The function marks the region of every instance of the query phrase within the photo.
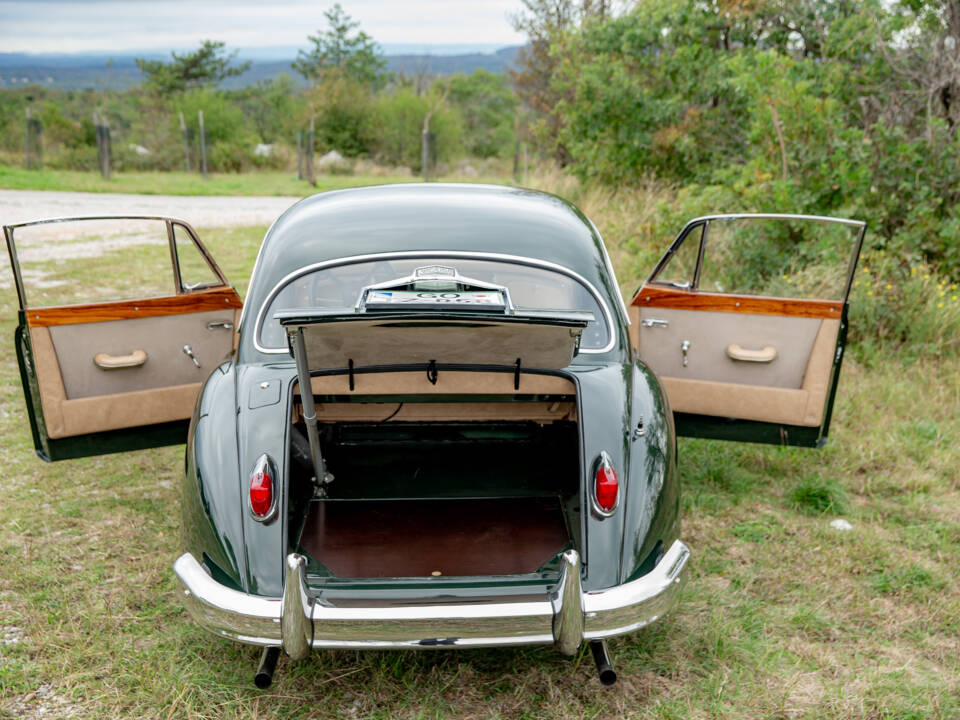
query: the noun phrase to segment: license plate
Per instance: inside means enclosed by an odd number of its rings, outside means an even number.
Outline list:
[[[403,307],[433,307],[493,310],[504,310],[506,306],[503,294],[499,291],[466,291],[462,292],[452,291],[389,291],[369,291],[366,302],[366,308],[384,308],[399,309]]]

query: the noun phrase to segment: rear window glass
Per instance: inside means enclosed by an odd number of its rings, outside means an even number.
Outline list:
[[[582,335],[580,348],[585,349],[601,349],[608,344],[610,336],[605,320],[606,315],[592,292],[577,280],[562,273],[516,263],[471,259],[434,257],[410,259],[389,259],[354,263],[317,270],[294,279],[275,296],[261,317],[257,343],[264,349],[287,349],[284,330],[273,317],[279,310],[310,308],[354,308],[364,287],[410,276],[416,268],[437,264],[454,268],[464,277],[507,287],[514,305],[519,309],[590,311],[594,317]]]

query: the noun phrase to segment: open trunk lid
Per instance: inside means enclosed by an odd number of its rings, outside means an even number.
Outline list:
[[[592,314],[560,311],[553,313],[534,312],[509,315],[455,310],[423,310],[399,312],[382,310],[348,314],[315,310],[289,310],[275,315],[290,335],[302,331],[308,367],[311,371],[352,367],[422,364],[494,365],[514,366],[519,362],[523,368],[560,369],[569,365],[576,353],[582,331],[592,318]]]
[[[310,371],[390,365],[443,364],[513,366],[554,370],[568,366],[578,350],[581,333],[594,316],[588,312],[538,310],[515,308],[507,288],[460,276],[454,268],[430,266],[417,269],[412,276],[364,288],[354,309],[295,309],[278,312],[275,317],[287,331],[292,353],[298,347],[296,336],[302,335],[306,358],[300,358]]]

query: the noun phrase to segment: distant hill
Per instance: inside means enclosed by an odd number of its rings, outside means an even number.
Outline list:
[[[514,65],[522,45],[498,49],[495,53],[473,53],[457,55],[438,55],[410,54],[386,56],[388,71],[412,75],[424,72],[436,75],[446,75],[460,73],[469,74],[480,68],[492,73],[504,73]]]
[[[169,59],[169,54],[127,52],[113,56],[106,53],[55,54],[0,53],[0,89],[10,89],[32,84],[61,89],[123,90],[141,83],[142,76],[134,61],[135,56],[153,59]],[[400,54],[386,55],[388,71],[408,75],[446,75],[458,73],[469,74],[479,68],[494,73],[505,73],[515,62],[521,46],[500,48],[494,52],[469,52],[462,54]],[[289,74],[302,83],[302,78],[291,70],[292,54],[290,59],[253,59],[251,68],[241,76],[229,78],[221,85],[228,89],[237,89],[271,79],[283,73]]]

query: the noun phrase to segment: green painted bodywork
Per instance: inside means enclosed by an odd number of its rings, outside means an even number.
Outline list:
[[[188,445],[184,491],[184,547],[244,591],[269,597],[282,594],[284,557],[293,547],[298,529],[287,528],[288,508],[282,505],[275,521],[265,524],[254,521],[245,504],[245,478],[262,452],[274,458],[280,478],[288,478],[288,445],[296,369],[290,356],[258,353],[252,341],[256,311],[280,280],[305,266],[347,256],[414,250],[502,253],[558,263],[586,278],[601,294],[615,321],[613,349],[603,354],[580,354],[562,374],[577,385],[580,451],[580,549],[583,559],[583,585],[586,590],[615,586],[650,569],[661,551],[679,536],[679,491],[676,468],[676,443],[670,414],[658,382],[646,367],[632,359],[621,301],[597,231],[577,210],[559,198],[517,189],[435,185],[375,188],[329,193],[300,202],[274,224],[263,243],[249,290],[236,363],[215,372],[202,390]],[[555,563],[548,563],[539,573],[504,577],[367,580],[309,577],[313,589],[331,598],[341,594],[387,593],[399,597],[522,595],[543,590],[556,583]],[[608,453],[623,482],[621,507],[605,519],[589,509],[595,461],[603,450]],[[282,388],[279,403],[259,404],[251,396],[262,383],[276,383]],[[633,433],[642,418],[643,435]],[[279,496],[286,502],[288,493],[281,487]]]

